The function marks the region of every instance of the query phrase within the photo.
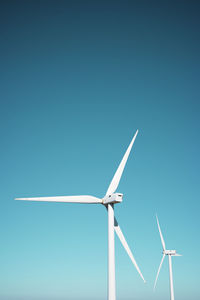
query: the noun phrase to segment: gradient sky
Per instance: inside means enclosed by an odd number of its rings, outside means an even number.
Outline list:
[[[199,253],[200,203],[199,199],[200,185],[199,178],[200,160],[199,156],[200,104],[199,98],[200,60],[200,1],[15,1],[3,0],[0,9],[0,105],[0,183],[0,300],[78,300],[83,299],[104,300],[107,296],[107,211],[99,205],[21,202],[14,201],[14,197],[25,197],[86,194],[103,197],[118,165],[135,131],[140,129],[117,192],[124,193],[124,202],[115,206],[116,216],[147,282],[143,283],[117,238],[116,243],[116,266],[117,300],[169,300],[168,262],[164,260],[155,294],[153,285],[162,254],[162,250],[155,218],[158,214],[167,248],[176,250],[184,256],[172,259],[176,300],[200,300],[199,274],[200,264]]]

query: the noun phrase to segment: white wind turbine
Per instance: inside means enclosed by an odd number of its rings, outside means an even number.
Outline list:
[[[91,203],[103,204],[106,208],[108,212],[108,300],[116,300],[115,285],[115,252],[114,229],[131,260],[144,282],[145,282],[144,278],[137,264],[129,247],[114,215],[114,204],[122,202],[123,194],[119,193],[115,193],[118,186],[125,166],[132,147],[139,130],[137,130],[123,158],[109,186],[105,196],[101,199],[93,196],[84,195],[74,196],[67,196],[45,197],[23,198],[16,198],[15,200],[41,201],[57,202],[84,203],[93,204]]]
[[[176,250],[166,250],[165,242],[164,241],[160,227],[157,215],[156,214],[156,218],[159,232],[163,249],[163,254],[160,265],[158,269],[158,270],[155,281],[154,286],[154,291],[155,289],[159,273],[163,262],[166,255],[168,255],[169,263],[169,270],[170,288],[170,299],[173,300],[174,300],[174,295],[173,282],[172,267],[172,263],[171,256],[183,256],[177,253],[176,254]]]

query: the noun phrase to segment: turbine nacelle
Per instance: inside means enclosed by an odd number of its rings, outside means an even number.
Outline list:
[[[122,202],[123,198],[123,194],[119,193],[114,193],[110,195],[106,195],[103,199],[103,203],[104,205],[114,203],[112,204],[117,203],[118,203]]]
[[[163,250],[163,254],[168,255],[176,256],[176,250]]]

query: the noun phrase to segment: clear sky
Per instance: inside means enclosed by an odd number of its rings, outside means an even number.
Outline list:
[[[124,202],[115,206],[115,214],[147,282],[145,286],[116,237],[116,276],[118,300],[169,300],[168,261],[164,261],[154,294],[153,285],[162,254],[162,250],[155,217],[157,212],[167,248],[176,250],[184,256],[173,259],[175,300],[200,299],[199,275],[200,264],[199,253],[200,203],[199,198],[200,186],[199,177],[200,161],[199,157],[200,103],[199,79],[200,75],[200,1],[16,1],[1,1],[0,14],[0,139],[1,143],[0,152],[0,300],[78,300],[83,299],[104,300],[107,294],[107,211],[100,205],[22,202],[13,201],[15,197],[25,197],[88,194],[103,198],[118,165],[135,131],[140,129],[117,192],[124,193]]]

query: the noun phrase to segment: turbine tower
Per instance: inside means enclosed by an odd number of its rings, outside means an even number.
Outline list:
[[[39,201],[56,202],[80,203],[97,204],[101,204],[105,206],[107,210],[108,214],[108,300],[116,300],[115,275],[115,250],[114,231],[115,231],[131,260],[144,282],[145,282],[144,278],[136,262],[130,249],[115,217],[114,216],[114,205],[122,202],[123,194],[119,193],[115,193],[118,186],[124,169],[131,150],[134,142],[139,131],[137,130],[117,170],[109,186],[105,196],[101,199],[93,196],[84,195],[74,196],[67,196],[45,197],[23,198],[16,198],[15,200]]]
[[[174,292],[173,283],[172,266],[172,262],[171,257],[174,256],[183,256],[177,253],[176,254],[176,250],[166,250],[165,242],[161,231],[157,215],[156,214],[156,218],[159,232],[163,249],[163,254],[160,265],[158,269],[158,270],[155,281],[154,286],[154,291],[155,289],[159,273],[164,260],[165,256],[168,255],[169,263],[169,271],[170,289],[170,299],[173,300],[174,300]]]

